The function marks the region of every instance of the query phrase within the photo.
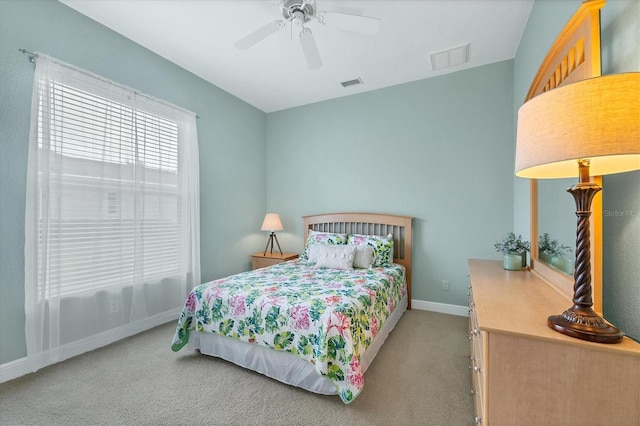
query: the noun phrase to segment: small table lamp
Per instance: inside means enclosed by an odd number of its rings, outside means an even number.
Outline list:
[[[270,244],[270,252],[273,253],[273,248],[274,238],[277,245],[281,255],[282,255],[282,251],[278,242],[277,237],[274,231],[284,230],[282,224],[278,214],[274,213],[266,213],[261,229],[263,231],[270,231],[270,235],[263,255],[266,255],[267,250]]]
[[[518,116],[515,168],[517,176],[527,178],[556,178],[579,177],[579,182],[567,190],[573,195],[576,203],[577,227],[573,306],[561,314],[548,317],[548,326],[561,333],[580,339],[601,343],[616,343],[622,340],[623,332],[605,322],[592,308],[590,233],[589,224],[592,198],[603,188],[591,181],[591,177],[640,169],[640,73],[634,72],[591,78],[548,91],[531,99],[520,108]]]

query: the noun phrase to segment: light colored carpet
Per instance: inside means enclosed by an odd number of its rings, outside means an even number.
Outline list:
[[[225,361],[183,350],[174,354],[170,349],[175,323],[166,324],[98,350],[74,358],[0,385],[0,425],[176,425],[180,424],[201,425],[470,425],[473,413],[468,355],[467,318],[416,310],[411,310],[403,316],[365,375],[365,387],[359,397],[349,405],[343,404],[338,396],[321,396],[283,384]]]

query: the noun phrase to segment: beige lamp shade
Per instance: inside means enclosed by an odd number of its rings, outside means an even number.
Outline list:
[[[283,230],[282,224],[278,214],[274,213],[266,213],[261,229],[263,231],[276,231]]]
[[[577,177],[579,170],[576,160],[583,159],[590,160],[590,175],[595,176],[636,170],[640,169],[640,72],[601,76],[584,80],[555,89],[532,98],[521,107],[518,114],[515,172],[518,177],[539,179]]]

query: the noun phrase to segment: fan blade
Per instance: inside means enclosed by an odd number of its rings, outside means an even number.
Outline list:
[[[329,25],[337,28],[343,30],[360,33],[367,35],[375,35],[380,31],[381,25],[381,21],[377,18],[333,12],[325,12],[318,12],[318,20],[320,23]]]
[[[303,28],[299,36],[302,49],[309,69],[316,70],[322,67],[322,62],[312,32],[307,28]]]
[[[249,34],[235,43],[236,48],[243,50],[249,49],[256,44],[269,36],[285,27],[285,22],[280,20],[276,20],[267,24],[253,32]]]

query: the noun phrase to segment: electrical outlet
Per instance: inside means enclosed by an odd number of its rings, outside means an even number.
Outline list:
[[[443,280],[442,283],[442,290],[445,291],[449,291],[450,287],[450,283],[449,280]]]
[[[110,304],[109,308],[110,310],[110,314],[113,314],[118,312],[119,310],[119,301],[116,299],[112,300],[110,300]]]

